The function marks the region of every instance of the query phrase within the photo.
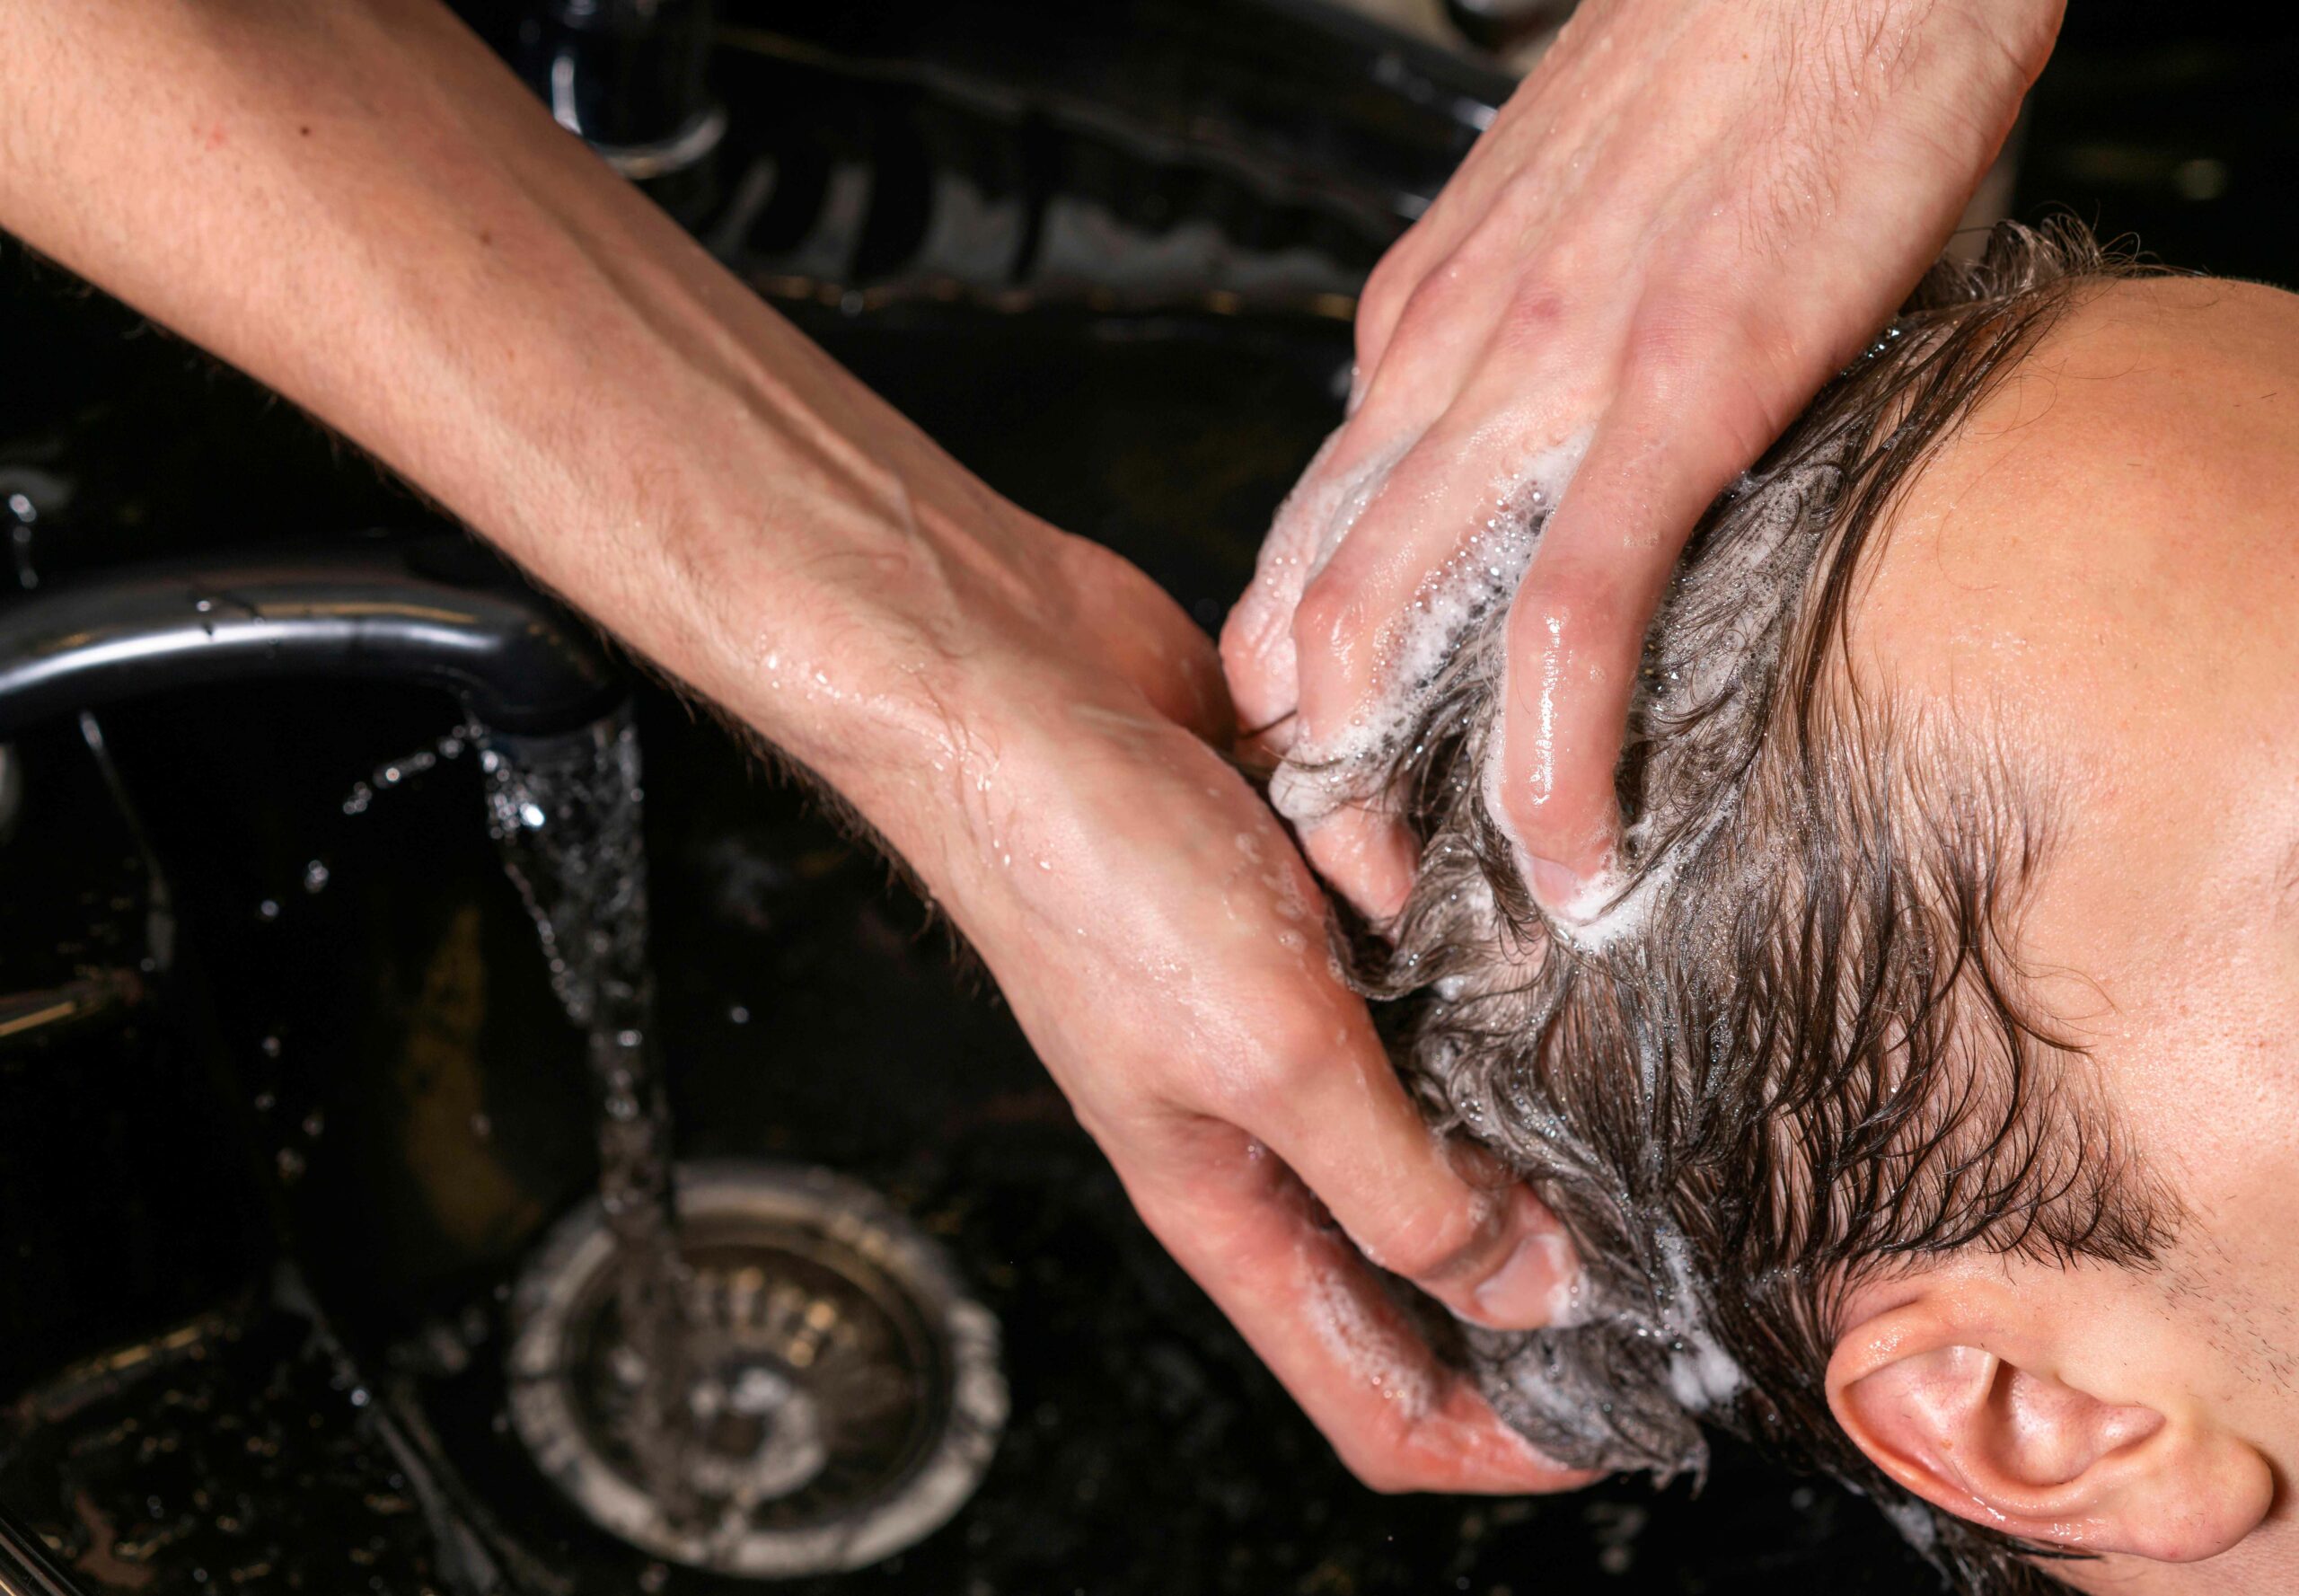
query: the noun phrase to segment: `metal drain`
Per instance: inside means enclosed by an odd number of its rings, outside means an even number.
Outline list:
[[[623,1429],[643,1375],[620,1341],[614,1309],[615,1248],[595,1201],[561,1221],[526,1267],[513,1296],[509,1406],[513,1425],[542,1471],[594,1522],[653,1556],[723,1574],[767,1579],[861,1568],[911,1546],[947,1521],[981,1483],[1008,1413],[994,1318],[965,1295],[942,1250],[868,1188],[825,1171],[750,1162],[683,1165],[676,1178],[688,1285],[689,1380],[680,1472],[686,1500],[676,1512],[649,1492]]]

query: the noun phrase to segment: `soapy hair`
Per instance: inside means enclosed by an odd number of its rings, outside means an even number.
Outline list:
[[[1671,1476],[1704,1468],[1704,1421],[1739,1433],[1794,1465],[1822,1468],[1870,1495],[1945,1570],[1974,1591],[2023,1593],[2056,1588],[2031,1560],[2057,1555],[1928,1507],[1878,1470],[1833,1421],[1822,1381],[1850,1289],[1956,1250],[2146,1266],[2167,1241],[2176,1210],[2067,1066],[2074,1054],[2030,1001],[2013,936],[2022,899],[2052,844],[2053,792],[2017,749],[1862,689],[1847,670],[1847,615],[1897,492],[2084,287],[2134,269],[2108,260],[2082,228],[2001,226],[1977,264],[1938,268],[1897,319],[1705,518],[1650,635],[1617,785],[1628,826],[1622,889],[1593,922],[1558,924],[1535,904],[1485,801],[1481,776],[1500,707],[1502,615],[1488,618],[1433,681],[1387,772],[1424,843],[1423,869],[1388,942],[1362,938],[1349,951],[1364,990],[1390,1000],[1400,1066],[1432,1120],[1489,1146],[1536,1187],[1576,1239],[1587,1276],[1573,1323],[1528,1334],[1468,1330],[1468,1360],[1501,1415],[1564,1463]]]

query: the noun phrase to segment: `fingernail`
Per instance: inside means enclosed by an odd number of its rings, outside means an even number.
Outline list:
[[[1571,1240],[1559,1230],[1544,1228],[1524,1235],[1506,1262],[1473,1292],[1472,1300],[1480,1319],[1493,1327],[1519,1329],[1546,1327],[1569,1322],[1574,1304],[1580,1268]]]
[[[1585,889],[1585,881],[1577,872],[1556,861],[1528,854],[1526,860],[1528,883],[1540,906],[1564,918],[1581,918],[1575,912]]]

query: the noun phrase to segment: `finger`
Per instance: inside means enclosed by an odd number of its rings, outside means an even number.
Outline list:
[[[1306,1056],[1268,1063],[1222,1107],[1223,1115],[1269,1147],[1315,1194],[1367,1259],[1417,1285],[1466,1319],[1500,1328],[1540,1328],[1569,1314],[1581,1275],[1568,1236],[1542,1204],[1485,1156],[1436,1136],[1411,1102],[1361,1009]]]
[[[1587,919],[1611,893],[1620,832],[1615,779],[1646,634],[1678,556],[1700,516],[1762,446],[1745,427],[1684,425],[1683,417],[1704,410],[1671,394],[1666,403],[1627,398],[1608,414],[1551,521],[1509,613],[1501,747],[1488,756],[1486,800],[1519,848],[1528,883],[1542,904],[1569,919]]]
[[[1511,186],[1522,188],[1526,199],[1552,207],[1575,178],[1572,172],[1546,174],[1550,181],[1537,186],[1512,184],[1527,163],[1523,152],[1540,142],[1539,129],[1505,110],[1482,136],[1424,213],[1390,247],[1368,282],[1360,302],[1355,339],[1361,382],[1370,380],[1386,358],[1413,290],[1432,269],[1448,260],[1498,212],[1518,237],[1528,235],[1532,219],[1524,202],[1503,205]],[[1539,69],[1520,86],[1513,98],[1533,99]]]
[[[1386,921],[1402,909],[1419,860],[1414,838],[1387,807],[1389,794],[1369,789],[1387,754],[1412,734],[1431,685],[1479,619],[1506,604],[1529,560],[1538,526],[1571,472],[1576,450],[1549,443],[1567,420],[1557,400],[1470,416],[1473,394],[1396,463],[1351,535],[1308,586],[1296,614],[1294,640],[1299,700],[1295,744],[1301,769],[1284,783],[1304,789],[1298,799],[1273,787],[1273,797],[1300,826],[1303,844],[1320,873],[1370,920]]]
[[[1595,1477],[1547,1459],[1500,1421],[1467,1378],[1435,1357],[1342,1236],[1318,1222],[1313,1202],[1277,1160],[1227,1126],[1206,1125],[1204,1154],[1158,1178],[1120,1168],[1145,1220],[1165,1246],[1204,1288],[1361,1479],[1378,1489],[1516,1494],[1572,1488]]]
[[[1301,843],[1310,861],[1326,882],[1343,894],[1362,916],[1377,925],[1386,924],[1402,912],[1413,885],[1419,863],[1419,848],[1412,831],[1394,816],[1376,807],[1349,804],[1301,828]]]
[[[1511,595],[1530,561],[1535,532],[1572,472],[1579,450],[1567,431],[1573,426],[1562,397],[1513,411],[1473,415],[1467,401],[1394,465],[1351,534],[1306,586],[1293,622],[1299,736],[1308,748],[1345,753],[1343,745],[1391,740],[1404,731],[1414,696],[1441,668],[1471,621]]]
[[[1220,640],[1221,657],[1241,725],[1270,756],[1282,756],[1299,736],[1293,718],[1298,702],[1297,659],[1293,636],[1296,613],[1306,586],[1344,541],[1401,450],[1366,446],[1361,434],[1345,427],[1331,434],[1281,507],[1257,559],[1255,578],[1226,622]]]
[[[1490,244],[1472,236],[1448,243],[1440,255],[1413,248],[1415,240],[1404,240],[1369,280],[1359,306],[1350,419],[1370,434],[1390,436],[1415,433],[1443,411],[1481,357],[1510,297],[1493,286],[1514,276]]]
[[[1254,578],[1226,619],[1220,639],[1220,655],[1242,729],[1270,756],[1282,756],[1291,737],[1290,720],[1296,704],[1295,657],[1290,634],[1291,617],[1318,554],[1321,538],[1337,507],[1343,485],[1332,466],[1343,434],[1337,430],[1327,437],[1277,512],[1257,556]]]

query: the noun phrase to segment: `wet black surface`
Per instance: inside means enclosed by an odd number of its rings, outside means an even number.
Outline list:
[[[9,1464],[15,1478],[40,1480],[41,1492],[15,1492],[89,1587],[120,1591],[250,1590],[415,1592],[437,1589],[436,1544],[414,1480],[362,1417],[373,1395],[313,1340],[308,1323],[293,1316],[234,1309],[193,1319],[133,1350],[77,1367],[17,1406],[8,1426],[24,1438]]]
[[[565,1023],[485,833],[478,777],[444,700],[386,688],[287,686],[162,697],[103,717],[135,818],[124,816],[75,727],[26,739],[27,802],[0,857],[0,983],[13,990],[116,965],[146,976],[151,996],[108,1027],[0,1059],[0,1497],[57,1537],[92,1588],[153,1592],[474,1589],[481,1564],[442,1554],[388,1435],[436,1427],[482,1515],[537,1561],[485,1564],[533,1590],[658,1588],[633,1556],[570,1520],[496,1427],[494,1285],[594,1176],[581,1039]],[[1935,1591],[1937,1581],[1862,1502],[1724,1450],[1704,1492],[1619,1484],[1548,1503],[1380,1498],[1358,1486],[1199,1292],[1157,1249],[994,997],[956,965],[921,906],[709,725],[655,693],[641,698],[663,1033],[684,1153],[819,1161],[874,1184],[941,1239],[1004,1324],[1014,1418],[982,1495],[949,1528],[891,1564],[794,1592],[1105,1596]],[[1004,492],[1134,557],[1210,627],[1238,588],[1267,515],[1335,415],[1347,323],[1307,301],[1245,316],[1185,294],[1122,312],[1071,282],[1017,292],[851,294],[752,261],[784,308]],[[175,551],[432,526],[418,503],[248,384],[0,245],[0,506],[15,570],[42,575]],[[2081,7],[2035,110],[2022,214],[2063,201],[2176,260],[2288,280],[2293,221],[2268,201],[2294,159],[2286,39],[2246,39],[2208,8]],[[1143,225],[1207,201],[1207,182],[1140,181],[1122,146],[1062,133],[1025,99],[1005,123],[1024,178],[1061,171]],[[1323,251],[1319,270],[1360,270],[1379,240],[1364,190],[1340,213],[1273,201],[1272,239]],[[966,142],[916,84],[875,91],[896,105],[912,172]],[[173,1327],[177,1351],[92,1377],[66,1363]],[[279,1259],[293,1258],[344,1347],[271,1297]],[[867,116],[820,134],[823,167],[873,148]],[[982,73],[1027,42],[984,34],[965,59]],[[171,889],[171,953],[139,829]]]

